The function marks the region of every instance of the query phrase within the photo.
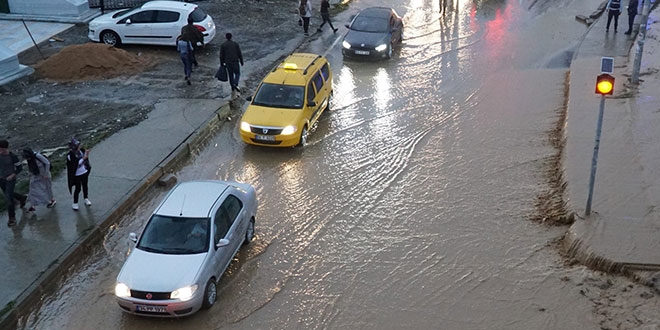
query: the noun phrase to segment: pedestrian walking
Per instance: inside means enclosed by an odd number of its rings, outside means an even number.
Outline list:
[[[44,156],[41,153],[35,152],[30,148],[25,148],[23,151],[23,156],[27,163],[28,170],[30,174],[29,189],[27,200],[30,205],[28,212],[34,212],[36,207],[45,204],[47,208],[51,208],[55,206],[56,202],[53,196],[52,187],[52,181],[50,172],[51,162]]]
[[[232,33],[225,33],[226,41],[221,45],[219,57],[221,66],[225,66],[228,74],[228,80],[232,89],[232,94],[241,92],[238,86],[240,76],[240,67],[244,64],[241,50],[239,45],[232,40]]]
[[[323,0],[321,1],[320,10],[321,16],[323,21],[322,23],[317,30],[317,32],[322,32],[322,28],[327,22],[331,28],[335,34],[338,30],[338,29],[333,26],[331,20],[330,21],[329,6],[329,1],[327,0]]]
[[[606,27],[606,31],[609,31],[611,21],[614,19],[614,30],[615,34],[617,32],[618,24],[618,18],[620,14],[621,4],[621,0],[609,0],[608,4],[607,4],[606,8],[608,11],[608,18]]]
[[[308,31],[309,29],[310,19],[312,16],[312,9],[310,0],[300,0],[299,11],[301,17],[303,21],[303,26],[304,34],[305,36],[309,36],[309,32]]]
[[[627,8],[628,16],[628,30],[623,34],[630,35],[632,32],[635,16],[637,15],[638,11],[638,0],[630,0]]]
[[[184,25],[181,29],[181,40],[189,41],[192,46],[191,58],[192,64],[196,67],[199,65],[196,59],[195,52],[199,49],[204,47],[204,37],[201,31],[194,26],[193,18],[190,14],[187,19],[187,25]]]
[[[186,83],[191,86],[192,62],[192,55],[193,49],[192,45],[190,41],[183,40],[183,39],[180,35],[177,39],[177,50],[179,53],[184,66],[184,71]]]
[[[89,160],[90,150],[85,150],[78,139],[73,138],[69,143],[69,152],[66,159],[68,188],[73,197],[72,209],[77,211],[79,208],[78,204],[80,191],[82,189],[85,206],[91,206],[91,202],[88,197],[88,179],[91,169],[90,161]]]
[[[3,192],[8,213],[8,220],[7,225],[12,226],[16,224],[15,211],[15,201],[19,202],[21,208],[24,208],[26,203],[27,197],[14,191],[16,182],[17,175],[22,171],[22,166],[17,156],[9,150],[9,144],[7,140],[0,140],[0,188]]]

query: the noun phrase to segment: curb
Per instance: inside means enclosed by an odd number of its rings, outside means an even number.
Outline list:
[[[0,329],[14,329],[18,326],[21,316],[30,314],[34,309],[42,304],[43,298],[58,289],[62,279],[66,277],[70,269],[91,253],[98,244],[99,239],[103,238],[104,233],[121,218],[126,211],[135,207],[142,196],[164,175],[171,173],[189,159],[196,146],[201,145],[216,133],[225,122],[231,111],[229,101],[216,111],[204,124],[197,128],[185,139],[135,186],[121,199],[115,207],[111,209],[104,220],[87,233],[80,237],[55,261],[18,297],[10,311],[3,315],[0,324]]]

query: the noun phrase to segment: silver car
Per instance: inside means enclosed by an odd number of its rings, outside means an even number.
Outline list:
[[[179,183],[171,190],[154,212],[139,237],[134,232],[129,235],[135,244],[116,279],[115,293],[119,306],[128,313],[151,316],[170,317],[190,315],[202,308],[209,308],[216,302],[216,284],[242,245],[253,240],[255,231],[255,219],[258,206],[255,189],[250,184],[222,181],[195,181]]]

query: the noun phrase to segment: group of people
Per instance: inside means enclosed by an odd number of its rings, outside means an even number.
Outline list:
[[[621,0],[609,0],[607,4],[606,9],[608,12],[608,16],[606,28],[606,31],[609,31],[611,22],[614,21],[614,31],[616,34],[618,27],[618,18],[621,12]],[[638,8],[639,4],[638,0],[630,0],[627,8],[628,16],[628,30],[623,34],[631,35],[635,17],[638,12]]]
[[[27,164],[29,175],[29,187],[27,196],[15,191],[18,174],[23,170],[22,163],[16,154],[9,150],[9,141],[0,139],[0,187],[3,193],[8,214],[8,220],[7,225],[11,227],[16,224],[16,203],[27,212],[35,212],[37,206],[44,205],[48,208],[53,208],[56,204],[52,189],[51,163],[47,157],[39,152],[34,151],[30,148],[22,149],[22,155]],[[83,148],[79,140],[74,138],[68,143],[69,151],[66,157],[67,176],[68,188],[73,197],[72,209],[77,211],[80,192],[82,191],[85,205],[91,206],[91,202],[88,197],[88,179],[91,169],[91,165],[89,159],[90,151]],[[30,207],[25,209],[29,202]]]
[[[204,37],[201,31],[194,26],[193,18],[190,15],[187,20],[187,24],[181,28],[181,32],[176,41],[177,50],[183,63],[186,83],[191,86],[191,76],[193,66],[197,67],[198,63],[195,56],[195,51],[200,48],[204,47]],[[232,40],[232,33],[225,33],[226,41],[221,45],[219,57],[221,69],[226,71],[233,95],[240,92],[238,85],[240,74],[240,66],[244,65],[242,53],[240,47],[236,42]]]
[[[300,21],[300,25],[302,25],[305,36],[309,36],[309,28],[310,20],[312,16],[312,9],[311,0],[300,0],[299,7],[299,13],[301,17]],[[338,30],[338,29],[334,27],[330,19],[329,9],[330,5],[328,0],[321,0],[320,8],[320,12],[322,21],[321,25],[317,28],[317,32],[323,32],[323,27],[327,22],[335,34]]]

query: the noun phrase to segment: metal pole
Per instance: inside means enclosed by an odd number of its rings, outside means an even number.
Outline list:
[[[640,21],[639,31],[641,36],[640,37],[637,44],[636,49],[631,79],[631,84],[638,84],[641,64],[641,59],[646,35],[648,16],[650,8],[650,0],[643,0],[643,6],[642,15]]]
[[[589,216],[591,212],[592,199],[596,173],[599,148],[603,117],[605,100],[605,95],[601,95],[601,99],[600,103],[597,123],[595,143],[592,160],[591,172],[590,177],[588,197],[585,211],[585,215]]]
[[[33,43],[37,49],[43,60],[45,58],[42,53],[38,45],[34,39],[24,20],[22,18],[21,20],[22,22],[31,39]]]

